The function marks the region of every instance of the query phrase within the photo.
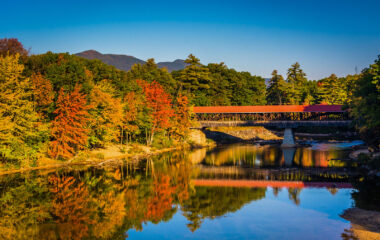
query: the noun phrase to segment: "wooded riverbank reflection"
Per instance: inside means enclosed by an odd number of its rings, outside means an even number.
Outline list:
[[[275,197],[282,198],[287,195],[282,201],[288,201],[295,206],[302,204],[304,194],[309,197],[316,191],[330,201],[336,196],[344,197],[346,203],[351,201],[346,189],[340,190],[336,186],[323,191],[306,189],[299,187],[234,187],[202,186],[195,184],[194,179],[202,179],[206,176],[202,169],[209,167],[211,160],[226,167],[256,164],[259,155],[265,166],[277,161],[281,162],[278,152],[269,147],[255,150],[247,146],[232,149],[226,149],[220,152],[174,152],[165,154],[134,164],[127,164],[123,166],[79,169],[63,169],[51,171],[39,171],[0,177],[0,239],[124,239],[132,233],[135,237],[138,230],[147,235],[151,230],[150,224],[179,224],[178,218],[184,218],[187,231],[182,229],[180,234],[194,233],[188,238],[196,238],[203,230],[199,232],[198,229],[208,229],[210,221],[222,221],[220,217],[235,214],[245,206],[251,206],[258,201],[263,203]],[[299,162],[317,164],[313,159],[324,154],[301,152],[294,155],[313,156],[311,161],[300,158]],[[288,181],[312,181],[315,179],[306,173],[304,178],[299,174]],[[328,176],[319,180],[338,182],[343,180]],[[164,238],[176,238],[167,232]],[[327,153],[327,157],[337,157],[332,153]],[[201,162],[194,158],[202,158]],[[173,233],[180,230],[172,229]],[[267,176],[271,175],[269,169]]]
[[[349,155],[343,151],[339,151],[335,149],[316,150],[311,147],[289,148],[283,148],[273,145],[266,145],[262,146],[258,145],[239,144],[223,146],[215,149],[209,152],[202,161],[203,165],[224,166],[262,167],[341,167],[346,166],[345,162],[339,160],[344,159]],[[198,151],[206,151],[202,149]]]

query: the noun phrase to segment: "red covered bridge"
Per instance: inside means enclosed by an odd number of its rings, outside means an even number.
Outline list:
[[[343,109],[342,105],[274,105],[270,106],[216,106],[194,107],[193,110],[197,117],[198,121],[216,121],[220,122],[233,121],[293,121],[343,121],[350,120],[348,114],[347,110]]]
[[[288,145],[294,145],[294,141],[291,141],[292,135],[292,128],[296,128],[302,126],[312,127],[316,126],[345,127],[349,126],[351,123],[347,110],[343,109],[343,105],[328,105],[322,104],[320,105],[279,105],[257,106],[216,106],[194,107],[193,110],[201,127],[235,126],[261,126],[285,128],[284,145],[287,137],[287,133],[291,134]]]
[[[342,109],[343,105],[324,105],[276,105],[254,106],[214,106],[194,107],[193,109],[194,113],[199,114],[237,114],[260,113],[346,113],[347,111]]]

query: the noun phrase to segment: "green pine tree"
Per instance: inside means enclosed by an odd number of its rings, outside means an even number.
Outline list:
[[[305,88],[307,81],[306,75],[300,67],[300,64],[297,62],[291,66],[292,67],[288,69],[287,78],[287,82],[289,86],[288,90],[289,100],[291,104],[302,104],[306,98],[307,92]]]
[[[346,78],[338,78],[335,74],[331,74],[328,78],[323,79],[319,81],[320,86],[319,88],[320,92],[321,102],[329,104],[342,104],[346,103],[348,98],[347,93],[347,85],[345,79]]]
[[[278,74],[277,70],[272,71],[272,77],[269,82],[269,85],[267,91],[267,100],[268,104],[275,105],[282,105],[287,103],[288,101],[287,97],[287,92],[288,86],[282,76]]]

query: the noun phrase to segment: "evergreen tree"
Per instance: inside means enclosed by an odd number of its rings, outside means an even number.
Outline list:
[[[129,80],[135,80],[139,79],[144,80],[150,83],[154,81],[156,81],[163,86],[165,90],[173,96],[176,94],[177,88],[177,84],[170,73],[164,67],[163,69],[159,68],[158,67],[153,58],[149,59],[148,59],[146,63],[142,65],[138,64],[133,65],[130,71],[127,72],[127,76]]]
[[[321,100],[323,103],[330,104],[343,104],[347,102],[347,85],[345,81],[345,78],[338,78],[335,74],[331,74],[328,78],[323,79],[319,81],[319,89]]]
[[[299,104],[303,103],[306,96],[305,85],[307,81],[306,75],[300,67],[300,64],[297,62],[291,66],[292,67],[288,69],[287,78],[287,82],[289,85],[288,91],[289,99],[291,104]]]
[[[356,87],[353,93],[352,100],[350,104],[350,114],[354,119],[355,124],[358,129],[364,138],[372,147],[376,149],[380,149],[380,137],[379,139],[380,131],[380,54],[378,58],[369,68],[363,70],[363,71],[356,83]]]
[[[264,105],[266,102],[265,96],[266,92],[265,81],[262,77],[253,76],[248,72],[240,72],[226,67],[223,62],[219,64],[209,64],[208,67],[211,74],[212,81],[210,84],[210,89],[203,91],[207,94],[206,96],[209,100],[207,105]]]
[[[268,104],[277,105],[282,105],[287,103],[287,84],[283,78],[282,75],[277,74],[277,70],[272,71],[272,77],[269,82],[269,85],[267,91],[267,100]]]
[[[353,97],[353,92],[355,91],[356,87],[356,83],[360,76],[361,75],[356,74],[354,75],[347,75],[344,79],[345,84],[346,88],[347,98],[347,103],[349,104],[351,101]]]
[[[180,91],[184,91],[186,95],[189,95],[192,103],[196,105],[210,105],[210,100],[207,95],[207,91],[210,87],[212,80],[209,69],[201,64],[199,59],[194,56],[191,53],[185,61],[188,64],[185,69],[182,70],[175,74],[177,81],[179,81],[179,85]]]
[[[231,105],[232,92],[231,92],[230,88],[230,84],[231,80],[229,76],[231,71],[224,63],[220,63],[218,64],[214,63],[210,63],[207,67],[211,73],[212,81],[210,84],[210,89],[208,90],[209,96],[211,99],[210,103],[212,104],[210,105],[216,106]]]

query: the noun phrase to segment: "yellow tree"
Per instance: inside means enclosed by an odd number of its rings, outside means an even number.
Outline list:
[[[121,144],[123,144],[124,140],[124,135],[126,135],[127,144],[129,138],[132,134],[137,132],[139,129],[138,127],[135,123],[137,119],[138,111],[139,104],[141,104],[141,101],[139,101],[137,96],[136,96],[135,92],[131,92],[125,95],[123,103],[124,104],[123,109],[123,115],[121,129]]]
[[[0,160],[5,161],[21,161],[31,159],[35,151],[32,147],[38,145],[35,141],[36,140],[37,116],[33,108],[33,103],[31,100],[31,84],[30,79],[22,76],[24,66],[19,63],[19,55],[17,54],[12,56],[8,55],[0,57]]]
[[[104,80],[94,86],[90,96],[92,109],[90,112],[91,118],[91,125],[90,144],[93,146],[102,147],[108,143],[116,141],[119,136],[119,128],[122,124],[123,110],[122,104],[120,99],[115,97],[115,90],[109,81]]]

